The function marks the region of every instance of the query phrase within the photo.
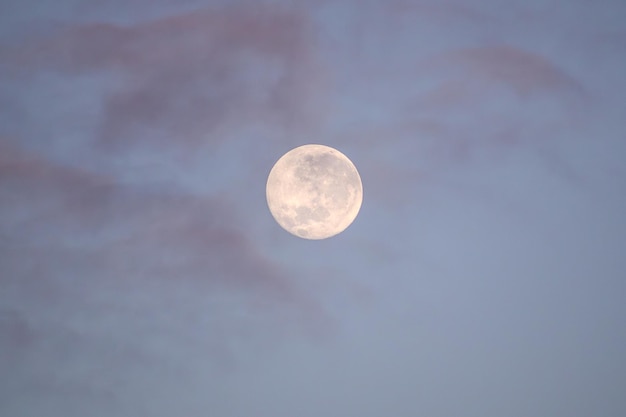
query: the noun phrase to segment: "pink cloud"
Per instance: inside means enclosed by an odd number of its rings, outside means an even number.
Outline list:
[[[419,69],[429,72],[436,71],[443,71],[447,74],[453,74],[500,83],[509,87],[522,97],[545,93],[552,94],[573,94],[573,98],[582,98],[585,94],[584,89],[580,83],[563,69],[552,62],[547,57],[510,45],[495,45],[491,46],[458,49],[442,53],[423,62]]]
[[[151,265],[156,269],[154,277],[172,278],[186,275],[177,267],[189,269],[189,275],[245,290],[248,286],[269,291],[287,297],[294,289],[283,274],[258,252],[240,228],[245,224],[233,215],[227,200],[178,193],[150,192],[137,188],[117,184],[110,179],[73,168],[61,166],[4,144],[0,149],[0,187],[2,222],[5,237],[22,243],[43,242],[51,244],[85,238],[89,238],[106,250],[102,254],[116,259],[112,266],[125,258],[139,260],[143,267]],[[168,271],[167,261],[148,256],[155,252],[184,254],[185,259]],[[12,223],[10,219],[19,219],[19,223]]]
[[[67,74],[89,73],[108,74],[116,79],[116,85],[104,99],[104,112],[99,134],[99,142],[104,146],[123,147],[134,142],[202,145],[208,140],[220,140],[217,129],[241,126],[246,123],[279,124],[283,126],[310,125],[321,114],[318,100],[325,84],[323,72],[315,51],[316,46],[306,14],[265,6],[199,11],[125,27],[107,23],[98,23],[69,27],[46,40],[36,39],[15,48],[12,53],[5,52],[5,62],[22,72],[50,69]]]
[[[128,326],[138,326],[157,312],[166,309],[181,326],[190,326],[204,307],[220,297],[237,300],[232,308],[249,311],[254,319],[236,318],[228,333],[212,342],[208,349],[225,356],[232,339],[246,338],[260,326],[271,332],[297,331],[309,336],[322,334],[332,326],[321,306],[294,281],[287,271],[272,262],[257,248],[244,231],[245,222],[235,216],[228,200],[162,191],[156,192],[120,185],[106,178],[59,165],[25,152],[5,143],[0,148],[0,233],[2,239],[0,270],[0,297],[8,297],[5,304],[18,319],[2,324],[11,327],[9,349],[16,352],[21,348],[36,349],[39,335],[31,332],[26,324],[30,317],[41,315],[32,311],[48,310],[45,316],[70,318],[79,312],[101,318],[128,312]],[[178,291],[204,297],[205,301],[186,313],[187,306],[179,304]],[[81,340],[87,343],[91,336],[81,335]],[[229,313],[218,309],[218,314]]]

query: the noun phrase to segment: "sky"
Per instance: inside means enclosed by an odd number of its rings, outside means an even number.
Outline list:
[[[167,0],[55,1],[6,1],[0,2],[0,416],[315,417],[472,417],[626,416],[626,115],[626,3],[622,1],[450,0],[171,1]],[[322,241],[301,240],[280,228],[266,207],[265,184],[271,167],[286,151],[309,142],[335,147],[351,159],[362,177],[364,197],[359,217],[343,233]]]

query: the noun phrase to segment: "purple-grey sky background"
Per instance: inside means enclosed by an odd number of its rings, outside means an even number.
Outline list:
[[[337,416],[620,417],[626,415],[626,98],[626,3],[622,1],[365,0],[321,1],[5,1],[0,3],[0,416],[299,417]],[[344,233],[325,241],[307,241],[291,236],[274,222],[265,203],[265,180],[274,162],[288,150],[309,142],[336,147],[355,163],[363,179],[364,199],[360,215]]]

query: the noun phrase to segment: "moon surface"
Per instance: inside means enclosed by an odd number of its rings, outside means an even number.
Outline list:
[[[271,170],[267,181],[266,194],[269,210],[279,225],[293,235],[306,239],[324,239],[341,233],[354,221],[361,207],[363,195],[361,178],[354,164],[343,154],[334,148],[317,144],[308,144],[290,150],[278,160]]]

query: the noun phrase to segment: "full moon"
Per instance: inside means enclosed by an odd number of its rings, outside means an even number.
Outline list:
[[[344,154],[331,147],[315,144],[309,144],[292,149],[281,157],[272,168],[267,181],[266,194],[269,210],[279,225],[291,234],[302,238],[315,240],[329,238],[342,232],[354,221],[361,207],[363,193],[361,179],[355,166]]]

